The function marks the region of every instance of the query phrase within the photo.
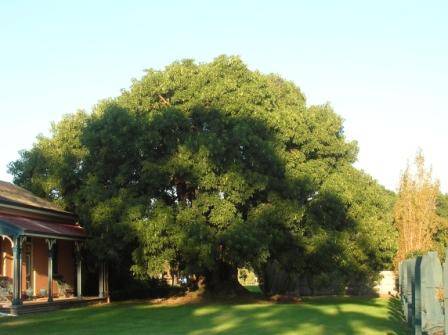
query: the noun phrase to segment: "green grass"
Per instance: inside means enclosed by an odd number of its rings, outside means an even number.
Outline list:
[[[244,286],[249,292],[254,293],[261,294],[262,292],[258,285],[247,285],[245,286]]]
[[[80,334],[86,335],[143,334],[186,334],[190,335],[209,334],[269,334],[290,335],[295,334],[314,335],[329,334],[333,335],[346,334],[378,335],[391,334],[406,334],[400,315],[397,301],[384,299],[352,298],[320,298],[308,299],[300,304],[274,304],[268,303],[224,304],[216,303],[169,306],[140,303],[115,303],[108,305],[80,308],[13,318],[11,317],[0,318],[0,334],[17,335],[61,334],[65,335]]]

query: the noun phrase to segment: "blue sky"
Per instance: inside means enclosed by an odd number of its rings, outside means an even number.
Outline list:
[[[448,79],[448,1],[166,1],[4,1],[0,2],[0,180],[12,180],[6,169],[7,163],[17,158],[19,150],[29,148],[39,133],[47,134],[51,121],[58,121],[62,115],[80,109],[89,110],[99,99],[118,95],[121,89],[129,87],[131,78],[141,77],[145,68],[161,68],[175,60],[189,57],[204,62],[222,54],[237,54],[253,69],[277,73],[299,85],[307,97],[309,104],[330,103],[345,120],[345,130],[348,137],[359,141],[360,151],[358,165],[390,189],[396,189],[400,172],[420,146],[441,182],[444,193],[448,191],[448,106],[446,102]]]

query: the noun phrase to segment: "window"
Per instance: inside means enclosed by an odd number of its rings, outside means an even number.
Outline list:
[[[26,277],[31,276],[31,254],[26,254]]]
[[[25,253],[25,269],[26,289],[28,290],[33,288],[32,277],[32,242],[30,238],[27,238],[24,251]]]
[[[53,246],[53,253],[52,257],[53,263],[53,274],[58,274],[58,244],[56,241]]]
[[[3,245],[3,241],[0,237],[0,275],[2,276],[6,276],[6,274],[4,272],[4,265],[5,259],[4,261]]]

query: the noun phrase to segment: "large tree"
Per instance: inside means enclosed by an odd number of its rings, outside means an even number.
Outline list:
[[[236,268],[246,266],[262,271],[273,262],[292,273],[298,273],[305,268],[304,256],[307,246],[310,221],[326,230],[325,222],[305,214],[318,193],[335,171],[351,165],[356,159],[357,145],[344,139],[342,119],[327,105],[308,107],[298,86],[275,75],[266,75],[248,69],[239,58],[222,56],[209,63],[199,64],[189,60],[173,63],[161,71],[151,70],[118,97],[100,102],[90,114],[80,112],[67,116],[53,127],[50,138],[40,137],[32,149],[22,152],[21,159],[9,165],[16,183],[58,202],[66,208],[75,211],[89,230],[91,237],[89,248],[96,256],[114,264],[128,266],[122,257],[132,252],[132,273],[139,278],[154,276],[168,268],[203,279],[210,290],[238,289]],[[382,229],[379,234],[388,233],[388,229]]]

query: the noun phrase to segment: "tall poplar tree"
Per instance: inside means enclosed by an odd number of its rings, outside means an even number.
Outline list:
[[[401,177],[398,196],[394,209],[394,218],[399,234],[397,258],[397,262],[401,261],[411,254],[418,252],[423,252],[429,250],[433,244],[433,237],[439,218],[436,212],[437,198],[439,194],[439,182],[432,177],[432,170],[425,167],[425,160],[422,152],[420,150],[415,157],[413,166],[408,164]]]

